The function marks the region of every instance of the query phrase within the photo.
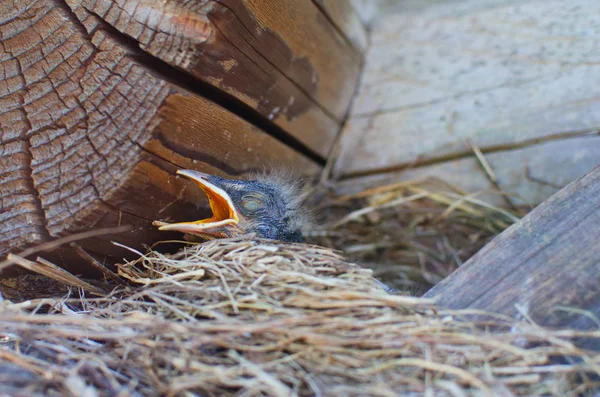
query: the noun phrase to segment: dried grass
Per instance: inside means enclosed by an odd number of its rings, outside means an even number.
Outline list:
[[[484,194],[507,195],[500,191],[488,191],[471,194],[436,178],[429,178],[422,180],[412,180],[364,189],[356,193],[341,196],[318,193],[313,207],[317,208],[326,227],[308,234],[310,242],[342,251],[347,259],[360,263],[374,270],[375,276],[389,285],[416,295],[420,295],[454,271],[495,236],[519,219],[518,211],[501,208],[489,204],[478,197]],[[331,190],[336,191],[335,184]]]
[[[1,338],[0,391],[15,395],[80,395],[97,396],[128,395],[208,396],[375,395],[551,395],[562,396],[569,392],[585,392],[597,387],[600,355],[577,348],[570,340],[581,332],[547,330],[525,323],[514,325],[511,319],[490,318],[484,326],[462,318],[469,313],[437,311],[429,300],[385,293],[374,281],[370,271],[349,263],[330,250],[314,246],[282,244],[270,241],[237,239],[192,245],[172,256],[153,251],[119,267],[119,275],[132,283],[127,288],[108,283],[96,287],[115,289],[102,298],[45,298],[19,302],[3,301],[0,305]],[[589,332],[588,337],[600,337],[600,332]]]
[[[467,311],[443,311],[424,298],[386,293],[372,277],[372,271],[345,261],[337,252],[314,245],[296,245],[245,237],[186,246],[178,254],[139,253],[139,259],[118,266],[118,277],[82,285],[57,271],[57,281],[103,292],[105,296],[88,296],[84,289],[73,289],[65,298],[66,288],[38,275],[6,281],[0,306],[0,394],[28,396],[127,396],[131,395],[200,396],[540,396],[593,395],[600,387],[600,353],[579,349],[574,342],[577,337],[600,338],[600,331],[586,332],[545,329],[528,322]],[[401,281],[416,279],[433,281],[463,261],[476,249],[516,219],[513,213],[486,205],[438,181],[405,183],[325,201],[328,226],[311,239],[338,247],[360,259],[381,258]],[[42,268],[52,276],[52,268],[46,264]]]

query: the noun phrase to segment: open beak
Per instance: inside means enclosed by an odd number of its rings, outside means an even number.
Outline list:
[[[195,182],[201,188],[208,198],[209,203],[213,215],[209,218],[195,221],[175,223],[168,223],[154,220],[153,225],[158,227],[160,231],[176,231],[180,232],[206,236],[223,237],[228,237],[227,228],[238,224],[239,220],[238,214],[230,197],[222,188],[211,182],[211,175],[196,171],[190,170],[178,170],[177,174],[184,176]]]

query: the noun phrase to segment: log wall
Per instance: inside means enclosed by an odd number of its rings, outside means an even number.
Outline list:
[[[157,232],[150,222],[158,217],[178,220],[207,211],[202,195],[172,175],[178,167],[191,168],[222,175],[242,177],[251,171],[268,166],[292,168],[307,176],[320,170],[340,128],[355,89],[362,58],[360,46],[355,46],[344,25],[336,25],[324,8],[315,3],[297,0],[241,1],[125,0],[12,0],[0,2],[0,215],[0,253],[96,227],[132,224],[134,229],[119,240],[136,248],[170,236]],[[102,256],[114,251],[107,238],[85,243],[86,248]],[[343,20],[351,9],[335,14]]]

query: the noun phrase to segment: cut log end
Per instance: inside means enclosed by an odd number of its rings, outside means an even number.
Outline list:
[[[300,175],[316,174],[330,148],[349,103],[358,76],[359,60],[354,49],[341,40],[333,27],[324,26],[313,3],[297,4],[298,8],[278,0],[264,9],[249,2],[224,2],[208,1],[184,5],[177,2],[86,0],[14,0],[0,3],[0,168],[0,255],[84,230],[130,224],[134,229],[118,237],[123,244],[135,247],[178,236],[158,232],[150,223],[157,218],[173,220],[188,218],[190,212],[206,215],[206,202],[200,193],[175,176],[177,168],[190,168],[224,176],[244,177],[247,173],[269,167],[293,169]],[[81,248],[96,255],[122,257],[106,236],[81,242]],[[324,46],[317,48],[301,41],[312,35],[319,35]],[[308,17],[303,23],[289,16],[298,11]]]

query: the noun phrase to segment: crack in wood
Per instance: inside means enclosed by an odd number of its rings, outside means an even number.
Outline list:
[[[39,226],[38,230],[44,239],[49,239],[52,235],[48,228],[47,216],[42,204],[40,193],[35,183],[32,164],[33,156],[31,149],[31,142],[27,136],[28,132],[33,128],[25,106],[25,99],[23,93],[17,91],[16,93],[20,103],[20,107],[19,109],[23,115],[26,126],[21,135],[21,140],[23,143],[27,152],[26,161],[23,165],[25,167],[27,178],[23,181],[31,191],[31,196],[39,217],[42,222]],[[15,57],[16,61],[17,72],[21,77],[23,86],[21,90],[28,91],[28,87],[27,82],[23,73],[23,69],[21,61],[18,57]]]
[[[190,74],[161,61],[140,48],[137,42],[79,6],[79,0],[44,0],[30,7],[34,0],[23,2],[33,10],[0,31],[13,39],[0,42],[0,49],[5,55],[1,63],[7,83],[2,91],[2,164],[7,174],[3,181],[1,196],[4,244],[0,252],[94,227],[113,225],[121,222],[133,225],[137,232],[123,237],[126,243],[136,247],[164,238],[150,223],[158,213],[168,219],[180,219],[195,213],[209,214],[205,197],[188,183],[174,176],[174,171],[181,167],[240,175],[254,171],[264,163],[297,167],[306,175],[317,171],[329,144],[322,144],[308,128],[321,133],[321,122],[330,131],[339,125],[314,106],[305,115],[304,108],[289,116],[302,118],[299,124],[280,117],[272,129],[261,108],[255,111],[253,99],[239,105],[235,92],[225,95],[218,88],[204,81],[195,68]],[[247,36],[242,40],[238,35],[247,33],[228,11],[226,16],[212,14],[217,21],[233,41],[267,71],[277,74],[278,84],[272,96],[265,95],[265,103],[276,107],[275,100],[287,100],[288,94],[309,102],[300,91],[254,52],[247,42],[266,52],[274,47],[272,61],[294,78],[310,90],[310,63],[295,63],[288,69],[288,53],[281,37],[257,34],[258,42]],[[272,81],[220,36],[218,45],[205,50],[224,51],[225,55],[203,60],[215,63],[215,73],[222,73],[217,61],[226,62],[231,55],[244,61],[257,78],[266,77],[255,89],[260,94],[269,88]],[[85,242],[110,256],[110,240]],[[166,41],[163,48],[170,53],[179,49],[176,41]],[[317,12],[309,2],[310,16]],[[315,149],[312,160],[305,152]],[[333,101],[335,111],[339,114],[339,103]],[[189,53],[198,57],[202,48]],[[292,147],[296,135],[302,141]],[[288,127],[294,136],[286,136]],[[331,98],[322,96],[325,104]]]
[[[321,166],[325,164],[325,159],[303,143],[263,115],[234,96],[196,78],[190,72],[175,67],[141,49],[138,42],[131,37],[121,32],[105,21],[101,16],[86,8],[86,12],[98,19],[98,25],[93,33],[100,29],[102,30],[126,49],[129,57],[145,67],[151,73],[158,78],[213,102],[241,118],[301,154],[309,158]],[[56,0],[63,3],[69,10],[69,15],[79,27],[86,28],[64,0]],[[86,36],[91,42],[90,33],[86,31]]]
[[[98,156],[99,160],[104,162],[106,166],[106,173],[111,171],[107,158],[99,150],[91,139],[87,132],[91,133],[89,119],[89,107],[87,110],[82,101],[88,100],[88,95],[80,99],[78,94],[66,97],[62,95],[69,91],[60,90],[61,86],[69,82],[68,78],[75,73],[69,73],[58,86],[52,78],[44,77],[26,81],[26,78],[19,58],[12,54],[18,63],[19,73],[21,80],[21,89],[27,91],[31,85],[40,82],[45,82],[50,88],[34,98],[28,93],[28,102],[26,103],[25,98],[22,94],[18,97],[20,104],[20,110],[23,114],[24,120],[27,124],[21,137],[13,140],[22,142],[26,147],[28,154],[26,158],[28,164],[23,163],[23,167],[27,167],[27,174],[31,179],[31,181],[27,181],[28,189],[32,191],[36,202],[36,210],[42,217],[44,224],[45,233],[44,239],[53,235],[48,222],[48,213],[45,209],[44,205],[49,206],[49,210],[53,210],[52,205],[59,203],[67,203],[62,208],[62,218],[67,217],[74,216],[79,209],[73,210],[68,202],[70,198],[79,194],[90,187],[95,193],[96,197],[92,198],[107,205],[110,205],[101,199],[101,195],[96,186],[93,182],[93,173],[89,166],[87,172],[92,179],[90,182],[82,186],[78,186],[74,189],[70,189],[66,191],[72,193],[67,196],[63,196],[61,191],[63,184],[61,178],[63,171],[57,173],[54,177],[58,178],[58,182],[50,180],[51,184],[60,188],[55,192],[51,190],[44,191],[44,197],[47,199],[50,195],[56,193],[57,197],[51,202],[42,203],[41,199],[42,193],[33,178],[34,166],[33,162],[36,157],[33,149],[38,148],[39,144],[34,145],[31,139],[34,137],[38,137],[40,132],[49,131],[48,139],[54,140],[54,145],[59,145],[61,155],[76,154],[77,150],[70,150],[63,146],[63,142],[58,139],[66,134],[57,135],[52,132],[61,128],[68,132],[74,132],[77,128],[77,123],[84,123],[85,126],[83,135],[77,134],[89,143],[89,149]],[[59,111],[58,116],[52,115],[52,126],[48,125],[44,126],[45,120],[41,124],[38,116],[33,122],[27,113],[26,105],[32,105],[39,99],[45,97],[51,90],[53,94],[52,100],[59,104],[59,109],[66,109],[66,112]],[[75,109],[71,107],[73,99],[76,102],[83,114],[83,119],[73,125],[68,126],[61,121],[63,117],[71,113]],[[90,43],[93,47],[94,43],[82,25],[74,24],[69,24],[74,31],[81,34],[84,43]],[[58,5],[59,15],[64,18],[73,20],[70,8]],[[60,57],[58,64],[52,69],[44,69],[48,74],[65,64],[67,60],[61,51],[55,55]],[[118,125],[112,120],[111,113],[103,113],[94,103],[88,102],[98,114],[102,114],[113,122],[114,126],[118,129]],[[94,56],[98,54],[99,49],[97,48],[89,57],[85,59],[87,65],[94,61]],[[81,83],[80,78],[76,79],[82,94],[86,92]],[[130,215],[148,222],[152,220],[137,215],[127,213]],[[69,161],[69,157],[61,158],[60,162],[67,161],[67,164],[73,165],[73,161]],[[62,46],[61,42],[54,47],[51,51],[58,50]],[[108,94],[104,94],[101,104],[108,99]],[[62,232],[61,226],[54,225],[51,227],[58,227],[58,233]],[[34,132],[32,122],[39,126]],[[127,76],[119,75],[122,81]],[[125,99],[127,99],[119,92],[115,92]],[[116,211],[114,205],[109,207]],[[121,143],[115,141],[118,147]],[[108,139],[114,139],[114,137],[108,137]],[[42,156],[41,161],[45,161]],[[56,216],[51,218],[55,220]],[[85,165],[88,163],[78,164]],[[73,145],[69,144],[69,148]],[[42,144],[45,144],[42,139]],[[100,67],[104,65],[97,65]]]
[[[31,10],[40,0],[36,0],[33,2],[29,3],[29,7],[24,8],[19,10],[19,13],[16,13],[14,17],[3,20],[0,23],[0,27],[22,19],[23,14],[24,14]],[[4,40],[8,38],[8,37],[1,36],[0,39]],[[40,19],[44,16],[47,14],[40,15]],[[34,23],[38,21],[37,20],[32,22]]]
[[[427,101],[407,105],[391,107],[369,112],[358,112],[352,115],[353,119],[375,118],[379,116],[408,110],[418,109],[433,105],[438,105],[448,101],[450,101],[473,95],[477,95],[495,91],[504,88],[514,88],[550,77],[558,77],[564,74],[564,70],[559,73],[538,76],[528,79],[521,79],[517,81],[490,86],[480,89],[458,92],[451,95],[437,98]],[[359,87],[358,92],[364,91],[366,87]]]
[[[68,15],[69,21],[73,22],[73,26],[77,31],[79,33],[91,43],[92,39],[93,32],[88,32],[84,24],[82,23],[66,1],[67,0],[53,0],[54,4]]]
[[[400,163],[395,165],[350,173],[341,176],[339,180],[346,180],[360,177],[399,172],[408,169],[416,169],[427,166],[473,157],[474,155],[473,150],[464,150],[437,157],[416,159],[412,162]],[[479,147],[482,153],[486,154],[506,151],[517,150],[548,142],[588,136],[600,135],[600,131],[595,128],[578,131],[565,132],[527,140],[515,143],[509,143],[484,147]]]
[[[149,225],[155,220],[142,216],[143,215],[133,213],[129,211],[124,210],[115,206],[111,204],[106,201],[99,198],[98,201],[110,208],[113,211],[117,214],[121,214],[119,213],[125,214],[143,221]],[[121,227],[121,224],[116,225]],[[121,216],[119,216],[120,220]]]

